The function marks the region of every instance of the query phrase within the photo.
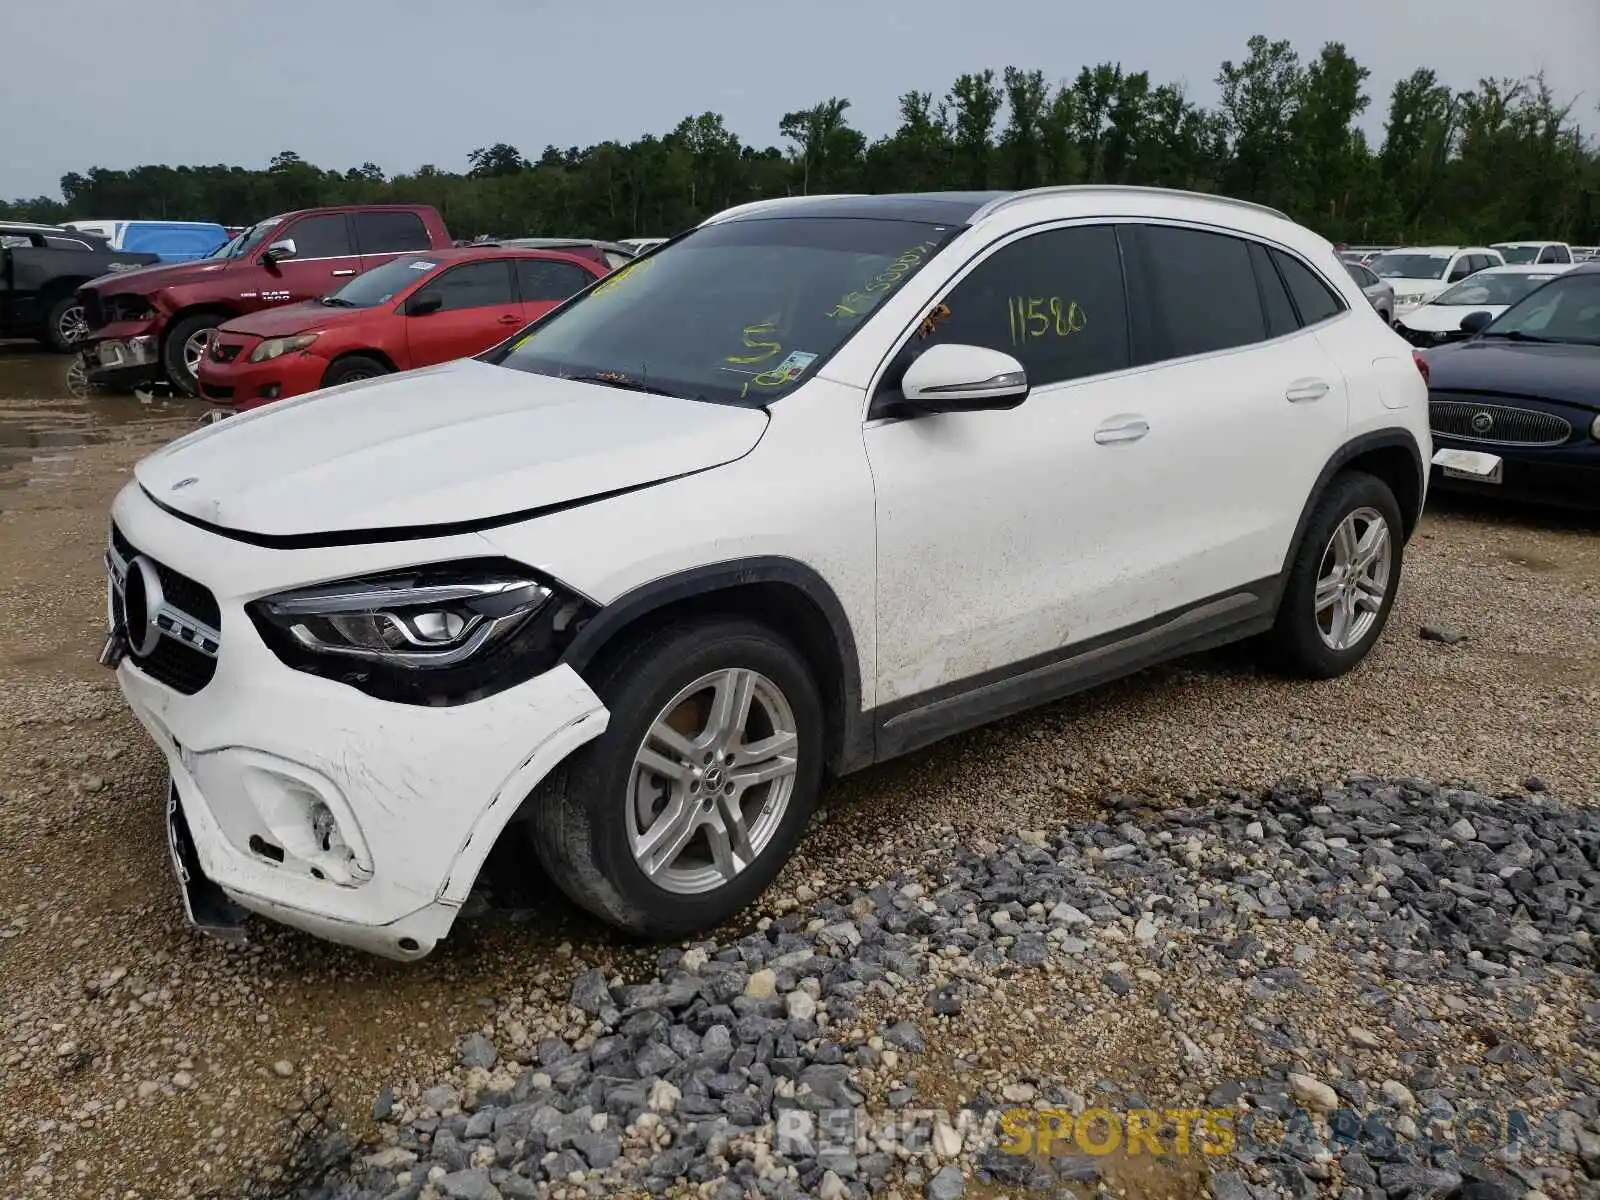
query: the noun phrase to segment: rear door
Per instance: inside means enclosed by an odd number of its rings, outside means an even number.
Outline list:
[[[429,312],[408,312],[405,318],[410,365],[415,368],[473,355],[499,342],[524,322],[510,259],[470,261],[447,269],[414,294],[408,302],[408,309],[424,296],[438,296],[441,307]]]
[[[1138,619],[1178,604],[1195,603],[1279,574],[1298,518],[1324,465],[1344,439],[1349,421],[1347,379],[1317,333],[1326,326],[1357,320],[1325,284],[1318,286],[1325,306],[1301,319],[1266,246],[1221,231],[1152,221],[1126,229],[1134,278],[1131,301],[1145,366],[1137,406],[1147,436],[1137,442],[1126,487],[1119,493],[1117,527],[1142,558],[1130,565],[1130,578],[1146,582],[1124,598],[1129,616]],[[1297,258],[1282,255],[1309,277],[1315,273]]]
[[[294,257],[268,265],[258,255],[259,270],[256,295],[245,294],[244,300],[254,299],[266,306],[318,298],[336,290],[361,270],[361,259],[356,252],[348,214],[340,212],[308,214],[269,235],[267,247],[288,240],[295,243]]]
[[[433,248],[426,228],[419,214],[407,211],[379,211],[357,211],[352,217],[357,250],[361,257],[361,271],[369,270],[403,253],[429,250]]]
[[[513,260],[520,294],[520,308],[524,322],[530,322],[540,317],[588,285],[602,273],[597,269],[592,272],[575,262],[551,258],[520,257]]]

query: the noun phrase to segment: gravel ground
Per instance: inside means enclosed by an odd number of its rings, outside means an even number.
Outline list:
[[[1547,1087],[1524,1104],[1581,1105],[1557,1066],[1590,1072],[1579,963],[1466,980],[1407,976],[1355,926],[1252,913],[1262,954],[1217,955],[1213,924],[1185,925],[1184,889],[1238,885],[1188,866],[1181,849],[1143,878],[1101,862],[1090,875],[1082,838],[1117,793],[1183,807],[1232,786],[1254,793],[1280,779],[1338,780],[1353,772],[1473,782],[1484,797],[1521,789],[1532,774],[1575,807],[1594,802],[1599,776],[1600,525],[1446,507],[1429,515],[1408,554],[1405,588],[1386,639],[1363,669],[1333,684],[1303,685],[1262,676],[1236,652],[1189,660],[950,742],[831,787],[818,823],[758,914],[817,950],[808,925],[863,900],[844,891],[890,872],[936,893],[949,872],[977,871],[986,842],[1021,830],[1070,830],[1075,859],[1049,834],[1053,886],[1094,921],[1092,931],[1044,939],[1044,963],[1002,978],[1016,946],[1060,925],[1015,911],[1016,935],[999,929],[933,964],[954,978],[961,955],[972,961],[956,1015],[924,1012],[925,989],[874,977],[853,1001],[830,974],[812,975],[828,1038],[848,1059],[832,1065],[796,1040],[803,1067],[840,1065],[878,1112],[902,1075],[921,1104],[954,1108],[998,1088],[1071,1089],[1096,1104],[1099,1081],[1137,1087],[1159,1109],[1244,1079],[1248,1095],[1275,1095],[1288,1066],[1335,1087],[1379,1069],[1416,1092],[1418,1070],[1435,1070],[1465,1097],[1480,1083],[1456,1076],[1494,1050],[1469,1019],[1546,1058]],[[284,1114],[302,1111],[310,1094],[366,1148],[397,1138],[404,1124],[372,1121],[372,1102],[387,1085],[405,1122],[453,1067],[462,1035],[478,1027],[502,1058],[488,1072],[524,1085],[518,1058],[550,1035],[578,1044],[597,1035],[566,1006],[574,980],[592,968],[639,983],[654,978],[654,952],[619,943],[510,861],[493,901],[424,963],[399,967],[259,924],[242,950],[204,942],[182,928],[161,826],[162,765],[93,658],[104,626],[103,544],[107,504],[138,456],[187,428],[192,410],[113,399],[73,405],[23,373],[36,361],[0,355],[0,395],[45,397],[0,402],[0,845],[9,867],[0,877],[0,1164],[15,1196],[238,1196],[241,1180],[284,1164]],[[1264,814],[1261,874],[1315,892],[1344,887],[1380,906],[1407,890],[1293,876],[1313,860],[1283,848]],[[857,1066],[853,1030],[870,1039],[891,1015],[916,1022],[931,1052],[905,1050],[900,1065]],[[1203,1171],[1152,1172],[1149,1156],[1108,1157],[1099,1168],[1132,1195],[1197,1187]],[[1093,911],[1095,887],[1122,887],[1112,904],[1132,919],[1168,881],[1155,947]],[[893,897],[850,917],[864,941],[892,932]],[[1310,986],[1254,994],[1283,951]],[[1264,1061],[1251,1018],[1304,1039]],[[1200,853],[1241,853],[1242,837],[1223,817]],[[1142,813],[1134,863],[1156,853],[1161,817]],[[969,1196],[1015,1190],[1016,1183],[982,1180],[962,1158]],[[1479,1075],[1497,1089],[1530,1065],[1516,1058]],[[835,1194],[864,1179],[857,1173],[795,1185]],[[908,1197],[921,1189],[906,1173],[930,1166],[896,1159],[891,1174]],[[1340,1049],[1352,1024],[1373,1032],[1376,1049]],[[1450,646],[1418,637],[1424,624],[1468,637]],[[1121,957],[1125,997],[1099,982]],[[1537,1188],[1557,1198],[1574,1185],[1541,1175]],[[1398,978],[1389,1007],[1361,1001]],[[1494,1009],[1500,999],[1531,1002],[1527,1017]],[[975,899],[980,930],[999,898]],[[1562,934],[1529,902],[1542,936]],[[983,946],[1004,950],[1008,964],[983,963]],[[1265,811],[1297,811],[1290,791]],[[1586,879],[1571,899],[1582,908],[1595,881]],[[738,931],[724,931],[717,945],[741,949]],[[1248,1186],[1255,1166],[1229,1160]],[[755,1116],[742,1089],[732,1108]],[[1317,952],[1296,967],[1295,944]]]
[[[1415,780],[1356,780],[1341,786],[1288,787],[1161,810],[1121,796],[1103,820],[981,842],[945,828],[911,846],[919,865],[805,905],[741,938],[661,951],[654,972],[635,984],[595,967],[577,975],[563,1009],[509,1000],[459,1043],[456,1070],[422,1091],[380,1096],[379,1139],[362,1149],[354,1176],[301,1193],[330,1198],[598,1196],[682,1188],[713,1197],[960,1196],[988,1185],[1038,1191],[1101,1183],[1138,1195],[1196,1192],[1205,1182],[1220,1199],[1355,1188],[1355,1196],[1445,1196],[1471,1182],[1477,1200],[1540,1192],[1600,1196],[1600,1070],[1600,987],[1591,935],[1600,931],[1600,811],[1517,794],[1495,798]],[[1073,1126],[1090,1109],[1144,1112],[1168,1158],[1114,1152],[1109,1125]],[[1004,1114],[1036,1129],[1043,1110],[1067,1131],[1052,1153],[1034,1153],[957,1115]],[[1231,1154],[1177,1156],[1175,1129],[1205,1112],[1235,1135]],[[1496,1145],[1485,1122],[1469,1136],[1468,1115],[1528,1134]]]

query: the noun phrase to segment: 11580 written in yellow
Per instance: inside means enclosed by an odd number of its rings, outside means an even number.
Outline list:
[[[1076,301],[1064,301],[1060,296],[1042,297],[1011,296],[1007,298],[1009,327],[1013,346],[1022,347],[1032,340],[1049,336],[1064,337],[1083,331],[1087,323],[1086,315]]]

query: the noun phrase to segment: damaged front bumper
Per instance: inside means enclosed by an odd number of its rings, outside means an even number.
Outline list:
[[[216,589],[221,615],[215,674],[190,695],[159,680],[107,642],[126,701],[168,761],[168,841],[191,922],[208,933],[237,939],[243,913],[254,913],[324,938],[391,958],[419,959],[449,932],[494,842],[531,792],[555,766],[606,728],[607,710],[585,682],[566,664],[480,700],[445,708],[378,700],[345,685],[288,668],[261,641],[242,607],[248,595],[230,595],[214,587],[223,561],[229,578],[255,583],[278,552],[240,545],[163,514],[131,485],[112,510],[118,529],[144,557]]]

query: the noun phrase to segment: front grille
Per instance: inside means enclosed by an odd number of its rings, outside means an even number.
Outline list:
[[[216,658],[191,644],[183,630],[172,628],[173,635],[160,636],[153,651],[145,657],[130,653],[130,660],[142,671],[169,687],[184,694],[195,694],[210,682],[216,672]],[[220,607],[213,593],[202,584],[151,558],[167,604],[215,631],[220,629]],[[139,553],[114,523],[111,528],[112,549],[127,564]]]
[[[1544,411],[1464,400],[1435,399],[1430,402],[1430,427],[1434,434],[1487,445],[1554,446],[1564,444],[1572,435],[1572,425],[1563,418]]]
[[[209,350],[209,357],[214,361],[221,363],[232,363],[243,349],[241,345],[213,340]]]

